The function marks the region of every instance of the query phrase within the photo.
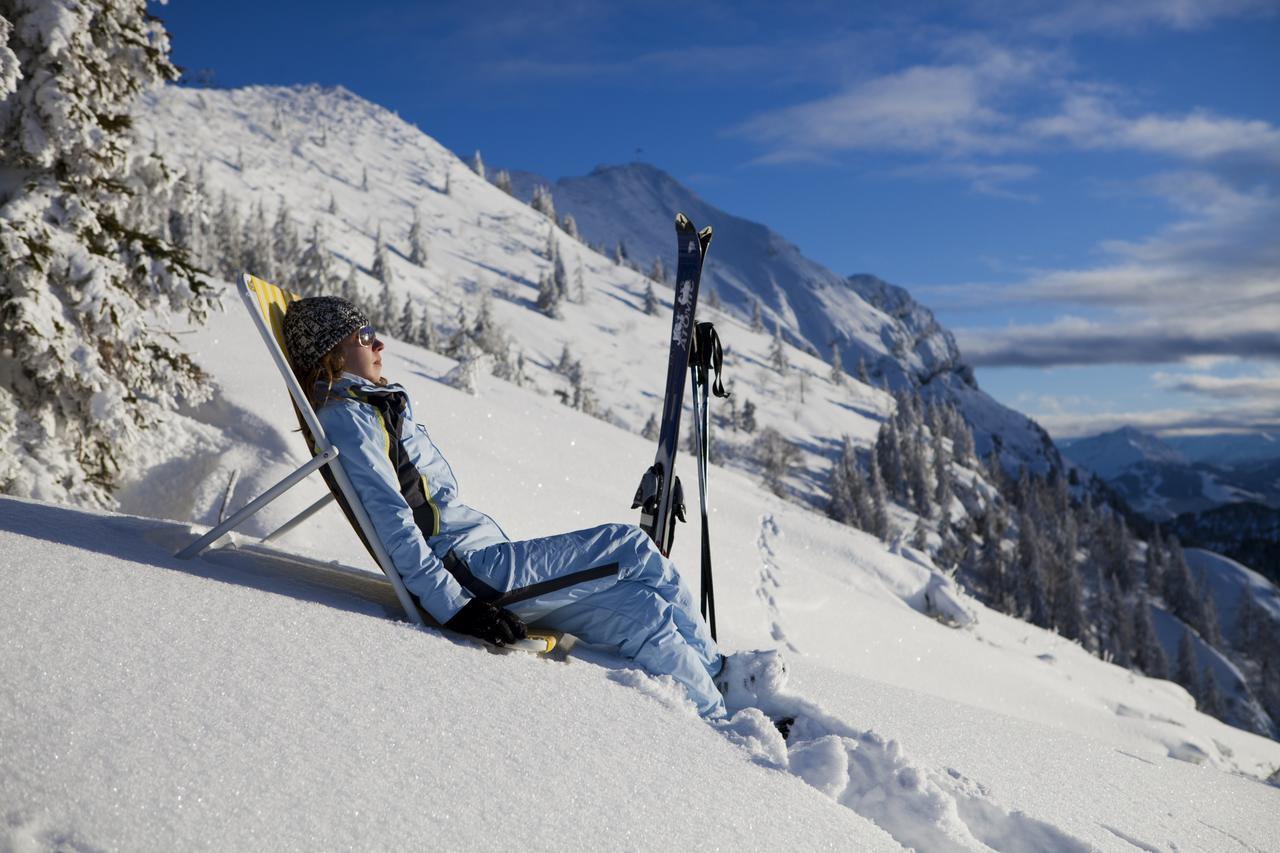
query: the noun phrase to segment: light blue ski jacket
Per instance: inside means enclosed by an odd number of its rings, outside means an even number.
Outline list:
[[[434,619],[444,624],[472,597],[444,567],[443,560],[451,550],[461,554],[511,540],[493,519],[461,502],[454,473],[423,427],[414,420],[408,393],[398,384],[379,386],[346,372],[330,389],[330,400],[316,412],[328,438],[340,451],[340,461],[369,515],[378,536],[411,593]]]

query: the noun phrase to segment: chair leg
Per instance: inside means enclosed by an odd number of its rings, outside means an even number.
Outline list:
[[[260,540],[264,544],[272,541],[288,533],[335,499],[331,493],[326,493],[324,496],[302,511],[293,518]]]
[[[177,558],[188,559],[198,555],[217,539],[263,508],[314,471],[336,458],[338,453],[336,448],[329,448],[280,481],[229,518],[175,554]]]

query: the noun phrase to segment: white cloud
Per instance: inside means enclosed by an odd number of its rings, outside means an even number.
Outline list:
[[[1247,405],[1218,409],[1193,408],[1085,413],[1030,412],[1030,416],[1056,439],[1063,439],[1091,435],[1129,426],[1148,432],[1161,434],[1205,432],[1273,432],[1280,429],[1280,404],[1273,399]]]
[[[1226,377],[1202,374],[1173,374],[1159,371],[1152,377],[1158,386],[1167,390],[1193,394],[1221,400],[1252,400],[1259,399],[1280,400],[1280,376],[1260,376]]]
[[[1219,19],[1232,17],[1273,15],[1277,7],[1269,0],[1126,0],[1122,3],[1111,0],[1071,0],[1050,5],[1051,10],[1046,12],[1042,3],[998,2],[993,5],[1008,12],[1015,8],[1031,13],[1028,28],[1037,32],[1062,36],[1090,32],[1132,33],[1156,27],[1184,30],[1200,29]]]

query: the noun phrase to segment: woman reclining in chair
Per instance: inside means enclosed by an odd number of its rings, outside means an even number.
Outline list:
[[[350,302],[335,297],[313,297],[291,303],[284,320],[284,338],[292,365],[344,467],[404,585],[439,625],[499,645],[526,637],[526,623],[571,633],[582,641],[607,648],[655,674],[669,674],[683,685],[703,717],[725,715],[725,693],[731,689],[731,704],[751,704],[752,685],[779,687],[786,670],[776,652],[742,652],[725,659],[719,652],[680,574],[637,525],[617,524],[513,543],[492,518],[462,503],[452,468],[414,416],[406,389],[382,378],[382,344],[366,317]]]

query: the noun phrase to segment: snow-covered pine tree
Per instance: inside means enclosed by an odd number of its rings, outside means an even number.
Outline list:
[[[579,263],[576,267],[574,276],[573,295],[573,301],[579,305],[583,305],[587,303],[587,294],[585,289],[585,285],[582,265]]]
[[[311,234],[299,260],[294,282],[300,293],[311,296],[329,293],[332,287],[333,274],[330,262],[330,258],[321,229],[320,221],[313,222]]]
[[[412,300],[406,297],[395,332],[403,340],[416,343],[421,335],[418,327],[418,316],[414,309]]]
[[[652,316],[657,316],[660,312],[660,306],[653,288],[652,280],[646,282],[646,287],[643,298],[643,309],[646,314]]]
[[[370,271],[371,275],[383,285],[384,297],[388,295],[394,278],[394,274],[390,266],[386,245],[382,236],[381,226],[379,225],[376,231],[372,260]]]
[[[1203,670],[1199,680],[1199,693],[1197,697],[1197,705],[1200,710],[1209,715],[1219,719],[1225,719],[1227,712],[1226,705],[1212,667],[1207,665]]]
[[[561,319],[563,315],[560,306],[560,294],[551,275],[544,273],[539,276],[538,289],[535,306],[542,314],[554,319]]]
[[[858,498],[861,491],[861,476],[856,464],[856,457],[849,437],[845,435],[842,441],[841,451],[834,463],[830,479],[827,511],[828,517],[845,524],[860,526],[862,520],[859,516]]]
[[[337,215],[337,210],[336,199],[331,191],[327,208],[327,212],[331,215]]]
[[[871,385],[871,380],[867,370],[866,362],[864,357],[860,356],[856,368],[856,378],[862,383],[866,385]]]
[[[1132,631],[1134,646],[1131,656],[1134,664],[1145,674],[1154,678],[1165,678],[1168,674],[1168,662],[1167,657],[1156,636],[1149,612],[1150,606],[1145,597],[1140,593],[1133,611],[1133,626]]]
[[[642,437],[651,441],[656,441],[659,436],[659,430],[656,415],[651,413],[642,430]]]
[[[1173,674],[1175,681],[1183,686],[1193,697],[1197,697],[1199,693],[1199,685],[1198,680],[1199,670],[1190,630],[1184,627],[1178,646],[1175,670]]]
[[[512,181],[509,172],[504,169],[500,169],[496,174],[494,180],[494,186],[509,195],[514,195],[514,191]]]
[[[663,285],[667,284],[667,275],[664,263],[661,257],[656,255],[648,273],[648,278],[653,281]]]
[[[761,467],[764,485],[777,495],[781,496],[785,494],[784,476],[800,461],[800,450],[773,427],[765,427],[756,438],[754,445],[757,460]]]
[[[780,322],[775,319],[773,337],[770,345],[769,360],[771,366],[778,375],[785,376],[789,373],[790,365],[786,352],[780,328]]]
[[[749,434],[754,432],[757,426],[756,415],[756,406],[748,399],[744,399],[741,414],[741,430]]]
[[[348,273],[343,282],[340,291],[341,297],[363,308],[365,304],[358,280],[358,271],[355,263],[348,263]]]
[[[758,333],[764,332],[764,326],[761,305],[758,299],[754,298],[752,299],[751,331]]]
[[[839,342],[832,342],[832,355],[830,376],[830,380],[839,387],[843,387],[845,383],[845,374],[843,370],[841,353]]]
[[[425,266],[428,256],[422,232],[422,224],[419,209],[415,206],[407,239],[409,244],[409,261],[419,267]]]
[[[554,222],[556,219],[556,213],[554,203],[551,192],[546,186],[539,184],[534,189],[530,204],[533,209],[544,214]]]
[[[577,225],[575,217],[571,214],[567,214],[563,217],[562,228],[568,236],[575,240],[581,242],[582,238]]]
[[[884,482],[876,455],[872,452],[868,477],[869,495],[871,508],[870,525],[869,531],[885,542],[890,534],[887,507],[888,501]]]
[[[143,90],[179,76],[168,58],[169,40],[160,22],[148,15],[144,0],[7,3],[0,10],[0,146],[6,171],[22,180],[6,180],[0,191],[0,492],[110,507],[114,490],[140,448],[144,430],[167,418],[174,406],[200,401],[208,395],[200,368],[157,331],[169,311],[200,321],[216,299],[182,252],[154,234],[140,233],[122,223],[129,191],[130,108]]]
[[[217,263],[214,269],[226,279],[231,279],[242,269],[241,262],[243,253],[242,238],[242,229],[239,211],[227,191],[223,190],[213,219],[211,240],[216,248]]]
[[[271,235],[275,274],[278,281],[283,284],[292,281],[296,275],[296,270],[301,254],[298,235],[286,200],[282,196],[280,200],[276,218],[272,227]]]
[[[276,269],[272,248],[271,236],[263,202],[259,199],[250,216],[245,220],[243,234],[241,241],[242,251],[240,268],[264,279],[274,281],[276,277]]]
[[[1041,627],[1050,627],[1050,617],[1045,595],[1044,568],[1044,542],[1034,521],[1030,515],[1024,513],[1019,520],[1018,565],[1015,593],[1019,616]]]
[[[426,303],[422,302],[419,307],[420,311],[417,323],[418,337],[415,342],[429,350],[436,351],[439,346],[439,342],[435,327]]]
[[[362,172],[360,190],[367,192],[369,188],[368,175],[367,167],[363,167]]]
[[[561,302],[569,301],[569,281],[565,265],[559,249],[559,245],[553,229],[549,233],[549,244],[552,272],[552,281]]]

